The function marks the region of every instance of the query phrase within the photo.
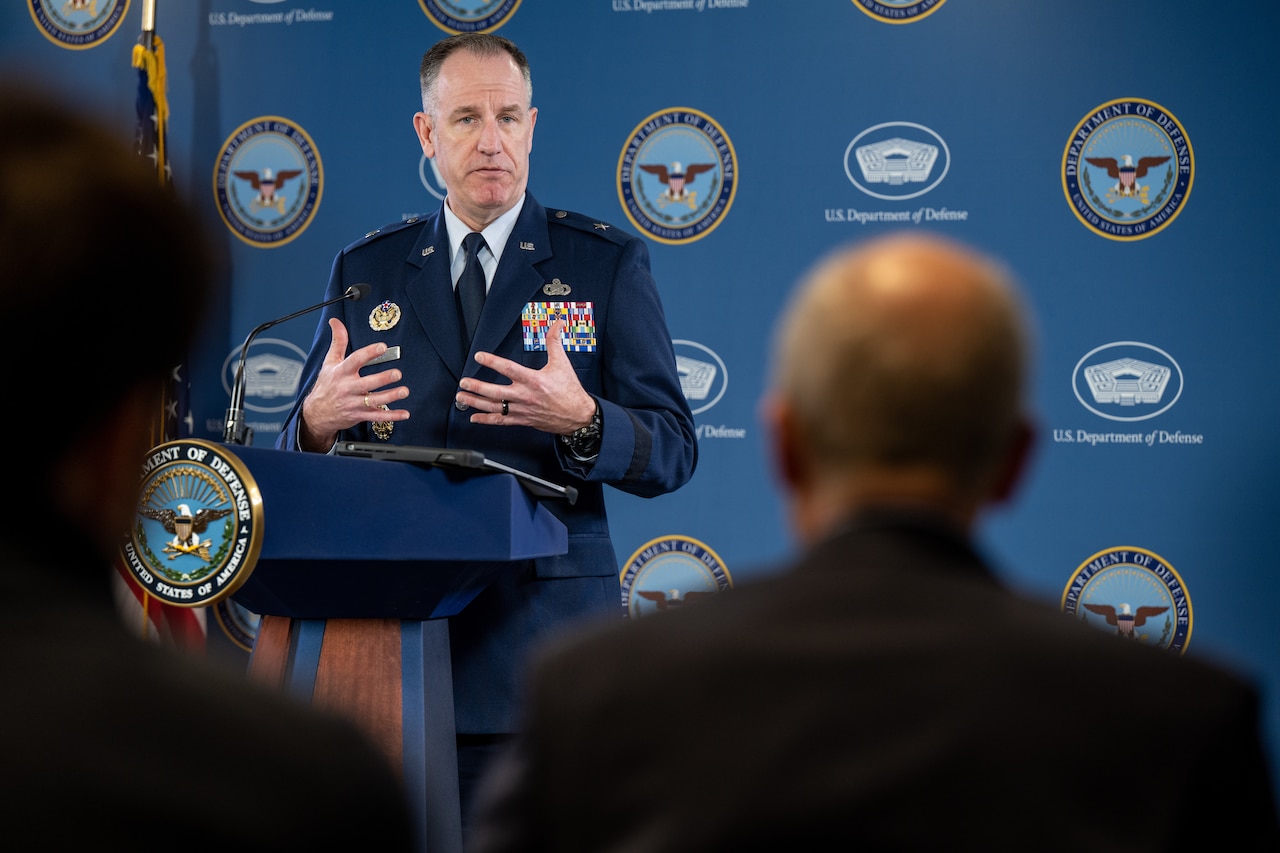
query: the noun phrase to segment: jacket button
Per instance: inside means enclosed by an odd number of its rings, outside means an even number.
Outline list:
[[[454,405],[457,410],[464,412],[468,410],[469,406],[455,399]]]

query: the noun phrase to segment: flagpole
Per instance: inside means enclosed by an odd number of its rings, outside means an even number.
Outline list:
[[[156,0],[143,0],[142,25],[142,34],[147,40],[147,48],[152,50],[153,46],[152,42],[155,32],[155,22]]]
[[[162,51],[163,47],[156,35],[156,0],[143,0],[141,33],[134,51],[133,64],[147,75],[147,85],[150,89],[156,112],[154,120],[154,155],[161,184],[167,186],[167,104],[165,71]],[[165,429],[166,413],[169,391],[166,382],[157,421],[153,427],[161,442],[168,440]],[[151,591],[138,584],[142,593],[141,598],[142,632],[145,639],[149,634]],[[145,121],[147,117],[139,116],[140,121]]]

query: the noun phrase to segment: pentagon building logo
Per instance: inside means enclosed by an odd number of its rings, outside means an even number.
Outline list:
[[[1178,401],[1183,387],[1181,370],[1172,357],[1159,348],[1143,343],[1126,341],[1107,344],[1090,351],[1077,363],[1073,376],[1073,390],[1080,403],[1091,412],[1109,420],[1129,422],[1151,419],[1167,411]]]
[[[885,141],[856,148],[855,155],[864,181],[869,184],[877,183],[896,186],[906,183],[923,183],[927,180],[938,155],[938,147],[895,137]]]
[[[245,360],[245,408],[250,411],[265,413],[283,412],[291,408],[298,391],[305,355],[300,348],[285,339],[263,338],[254,341],[250,348],[251,355]],[[227,395],[231,394],[239,352],[238,347],[228,353],[222,367],[222,383]]]
[[[703,401],[707,398],[718,372],[715,364],[685,356],[677,356],[677,369],[682,390],[688,400],[693,401]]]
[[[1085,367],[1084,378],[1092,392],[1094,401],[1098,403],[1132,406],[1142,403],[1159,404],[1172,372],[1168,367],[1130,358],[1123,358],[1102,364]]]
[[[725,364],[715,352],[701,344],[687,340],[673,340],[678,375],[682,390],[691,407],[692,413],[696,415],[709,410],[722,398],[727,388],[727,370]]]
[[[866,195],[885,200],[904,200],[924,195],[941,183],[950,167],[950,152],[942,138],[924,125],[902,122],[891,122],[874,126],[863,131],[850,142],[845,153],[845,172],[850,181]]]

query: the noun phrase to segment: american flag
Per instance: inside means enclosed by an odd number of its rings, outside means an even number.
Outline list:
[[[159,185],[172,191],[172,174],[169,161],[167,80],[163,40],[146,23],[154,27],[154,9],[144,9],[144,29],[132,53],[132,64],[138,75],[136,102],[136,148],[138,155],[152,162]],[[176,645],[202,653],[206,649],[207,615],[204,608],[181,608],[158,601],[140,585],[121,561],[116,560],[117,575],[120,582],[116,590],[117,607],[129,623],[139,625],[143,636],[163,643]],[[152,428],[152,446],[188,436],[190,430],[189,388],[185,363],[174,366],[163,389],[163,399]]]
[[[154,31],[144,31],[133,49],[132,64],[138,71],[138,85],[136,99],[137,125],[136,143],[139,155],[150,160],[154,165],[159,183],[167,187],[171,185],[171,172],[168,155],[168,112],[166,68],[163,42]]]
[[[144,8],[144,29],[132,52],[132,64],[138,74],[136,101],[136,149],[139,156],[153,163],[159,185],[172,190],[172,173],[169,160],[167,82],[164,43],[157,33],[145,27],[148,20],[154,28],[154,10],[152,6],[149,16]],[[187,436],[191,432],[182,428],[190,424],[189,385],[185,364],[175,365],[164,390],[164,399],[153,430],[153,445]]]

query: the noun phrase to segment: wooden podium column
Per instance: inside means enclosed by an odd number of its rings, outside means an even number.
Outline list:
[[[461,852],[461,825],[447,620],[439,619],[424,621],[374,618],[294,619],[281,616],[263,616],[248,669],[251,678],[285,690],[314,706],[349,717],[371,737],[400,775],[419,828],[425,851]]]
[[[420,831],[421,847],[433,853],[461,853],[461,822],[448,618],[462,611],[487,585],[517,562],[568,553],[566,526],[508,470],[480,473],[373,459],[292,452],[244,446],[236,449],[247,494],[258,493],[265,530],[253,570],[231,594],[236,602],[261,618],[248,677],[288,691],[304,702],[346,715],[367,733],[399,771]],[[389,501],[352,500],[352,495],[396,495]]]

